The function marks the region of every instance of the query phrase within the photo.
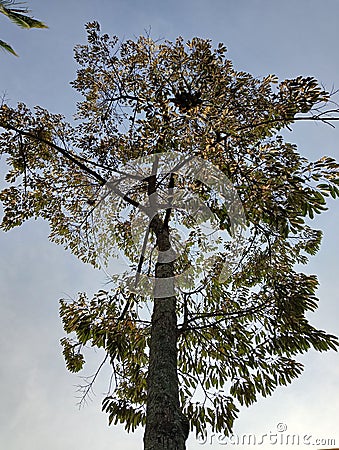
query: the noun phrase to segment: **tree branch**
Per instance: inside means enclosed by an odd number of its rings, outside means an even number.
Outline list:
[[[107,353],[104,359],[101,363],[94,375],[92,377],[88,377],[84,378],[85,380],[91,378],[93,379],[86,385],[81,385],[78,387],[78,391],[83,392],[83,396],[82,394],[80,401],[79,400],[78,404],[80,408],[86,400],[86,398],[92,389],[97,377],[99,374],[103,366],[106,362],[108,358],[108,354]]]
[[[27,137],[31,139],[36,140],[49,146],[61,154],[67,159],[89,174],[93,176],[102,186],[106,184],[106,180],[99,174],[91,169],[85,164],[79,160],[76,156],[74,156],[68,151],[52,142],[28,132],[26,132],[8,124],[0,123],[0,126],[7,130],[14,131],[20,135]]]
[[[320,121],[330,125],[334,127],[329,121],[339,121],[339,117],[320,117],[323,115],[329,113],[325,111],[325,112],[316,115],[304,117],[290,117],[271,119],[263,121],[258,123],[237,128],[235,131],[242,131],[247,129],[251,129],[270,124],[284,122],[290,122],[292,123],[296,121]],[[335,112],[339,113],[339,110],[331,110],[331,112]]]
[[[14,131],[20,135],[20,136],[24,136],[34,140],[36,140],[47,145],[55,150],[81,169],[90,175],[98,181],[101,186],[108,184],[110,189],[116,194],[124,200],[133,206],[137,207],[145,211],[145,208],[138,202],[134,200],[127,195],[122,192],[112,183],[110,183],[98,173],[93,170],[80,160],[84,160],[84,158],[77,156],[72,155],[70,152],[48,140],[28,132],[26,132],[8,124],[0,123],[0,126],[7,130]],[[137,178],[139,181],[141,178],[120,171],[116,169],[112,169],[116,172],[124,175],[131,178]],[[92,163],[90,160],[89,162],[91,165]]]
[[[247,314],[252,314],[256,312],[261,310],[263,307],[267,306],[267,302],[262,302],[261,304],[237,311],[226,313],[228,312],[222,312],[220,311],[208,313],[204,313],[192,318],[188,319],[188,323],[190,323],[200,319],[211,318],[222,316],[221,318],[211,323],[202,325],[192,326],[187,326],[184,330],[195,330],[208,328],[216,325],[227,319],[232,318],[237,318],[245,316]],[[185,331],[180,329],[179,331]]]

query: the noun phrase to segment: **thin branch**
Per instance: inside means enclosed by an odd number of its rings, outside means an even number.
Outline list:
[[[316,115],[304,117],[290,117],[271,119],[267,120],[254,124],[243,126],[236,129],[235,131],[242,131],[247,129],[251,129],[266,125],[283,122],[290,122],[292,123],[296,121],[320,121],[325,123],[333,127],[335,126],[329,122],[332,121],[339,121],[339,117],[321,117],[329,112],[326,111]],[[331,112],[335,112],[339,113],[339,110],[331,110]]]
[[[86,377],[86,379],[92,378],[91,382],[86,385],[80,385],[78,390],[83,392],[83,396],[82,394],[80,401],[78,403],[79,407],[81,407],[86,400],[86,398],[92,389],[97,377],[106,361],[107,361],[109,355],[107,353],[104,359],[95,373],[92,377]]]
[[[119,321],[124,319],[125,315],[127,312],[132,302],[130,298],[126,301],[126,303],[119,317],[117,317],[118,322]]]
[[[67,159],[84,171],[91,175],[97,180],[98,180],[101,185],[105,185],[106,181],[101,175],[91,169],[85,164],[79,160],[76,156],[74,156],[69,152],[61,147],[57,145],[52,142],[28,132],[23,131],[11,125],[7,124],[0,123],[0,126],[8,130],[14,131],[18,133],[19,135],[27,137],[31,139],[36,140],[47,145],[51,147],[61,154]]]
[[[258,305],[254,306],[238,311],[227,313],[219,311],[215,312],[201,314],[188,320],[188,323],[190,323],[200,319],[211,318],[217,317],[222,315],[221,318],[211,323],[202,325],[193,326],[189,326],[185,329],[190,330],[195,330],[208,328],[217,325],[227,319],[232,318],[239,318],[244,316],[248,314],[252,314],[259,311],[264,307],[268,305],[267,302],[263,302]]]
[[[76,165],[81,169],[91,175],[97,180],[98,180],[101,186],[103,186],[109,183],[109,187],[120,197],[132,205],[143,210],[145,209],[140,204],[123,193],[111,183],[110,183],[98,173],[93,170],[83,163],[86,159],[78,155],[74,156],[70,152],[48,140],[28,132],[23,131],[11,125],[1,123],[0,126],[6,129],[17,132],[19,135],[27,137],[31,139],[36,140],[49,146],[54,149],[61,154],[67,159]],[[120,171],[117,169],[112,169],[116,172],[125,176],[129,178],[135,178],[140,180],[140,177]],[[87,161],[91,164],[97,165],[91,161]]]
[[[139,282],[141,272],[143,263],[145,258],[146,246],[147,246],[150,230],[150,223],[147,227],[144,237],[142,249],[139,260],[136,274],[135,279],[135,288],[136,288]]]
[[[201,375],[198,370],[196,365],[192,358],[191,354],[188,352],[187,351],[187,355],[190,360],[192,367],[196,374],[196,376],[201,387],[203,391],[205,396],[204,403],[205,405],[206,399],[209,399],[211,402],[211,399],[209,395],[205,387],[205,376],[203,381],[202,382],[200,377]],[[189,348],[189,346],[186,335],[184,338],[186,343],[186,347]],[[196,357],[197,355],[197,350],[195,353]]]

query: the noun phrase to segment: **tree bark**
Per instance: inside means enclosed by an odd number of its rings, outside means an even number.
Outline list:
[[[176,299],[174,292],[174,261],[166,261],[166,254],[171,251],[168,228],[163,223],[157,214],[152,220],[151,228],[156,234],[159,256],[155,271],[156,276],[152,320],[147,388],[146,426],[144,438],[144,450],[185,450],[185,444],[189,431],[189,424],[181,410],[179,402],[179,391],[177,369],[177,332]]]

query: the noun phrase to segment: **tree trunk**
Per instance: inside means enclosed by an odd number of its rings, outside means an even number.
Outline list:
[[[152,221],[152,229],[156,233],[159,256],[155,271],[156,276],[150,345],[149,365],[147,385],[147,402],[146,425],[144,440],[144,450],[186,450],[185,442],[188,436],[189,426],[188,421],[183,414],[180,407],[177,368],[177,332],[176,299],[174,292],[173,267],[174,261],[166,261],[166,254],[171,251],[168,229],[157,215]]]

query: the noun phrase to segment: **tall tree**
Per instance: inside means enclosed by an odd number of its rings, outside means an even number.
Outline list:
[[[21,7],[22,2],[18,3],[13,0],[0,0],[0,13],[4,15],[10,19],[14,23],[22,28],[26,29],[35,28],[48,28],[44,23],[27,15],[30,11],[29,9]],[[0,41],[0,47],[16,56],[18,56],[12,47],[7,43],[1,40]]]
[[[112,366],[110,393],[103,399],[103,410],[109,413],[109,423],[124,423],[127,431],[145,423],[144,449],[183,450],[190,429],[202,435],[209,425],[216,432],[230,433],[240,405],[251,405],[259,395],[269,396],[277,386],[288,384],[301,373],[303,365],[294,358],[312,348],[321,351],[337,348],[338,338],[312,326],[305,314],[317,309],[317,277],[296,271],[296,264],[305,264],[319,249],[322,232],[311,227],[311,219],[326,209],[326,198],[339,196],[339,164],[327,155],[312,163],[299,154],[295,145],[284,141],[279,132],[300,120],[332,121],[338,110],[328,107],[330,95],[322,89],[314,78],[301,76],[280,82],[272,74],[260,80],[244,72],[237,72],[226,58],[224,44],[212,49],[211,41],[195,38],[185,44],[180,37],[174,42],[155,42],[148,36],[120,43],[117,37],[101,34],[99,23],[87,24],[88,44],[76,46],[75,56],[80,68],[73,85],[85,98],[78,104],[77,125],[69,125],[62,117],[39,107],[32,112],[23,103],[14,108],[4,104],[0,111],[1,153],[7,155],[7,186],[0,194],[4,207],[2,229],[6,231],[31,218],[42,217],[50,223],[50,239],[70,250],[83,261],[98,265],[101,259],[109,258],[116,247],[124,253],[133,272],[115,276],[112,291],[100,291],[90,299],[83,293],[72,302],[61,301],[61,315],[66,332],[74,335],[62,339],[67,368],[74,372],[82,370],[85,360],[82,349],[87,345],[103,349],[106,362]],[[239,225],[245,229],[237,240],[243,250],[238,258],[231,239]],[[187,230],[187,238],[181,247],[177,244],[182,230]],[[213,242],[207,239],[218,229],[221,235]],[[208,232],[202,233],[201,222],[208,223]],[[85,388],[84,396],[91,388],[96,376]]]

